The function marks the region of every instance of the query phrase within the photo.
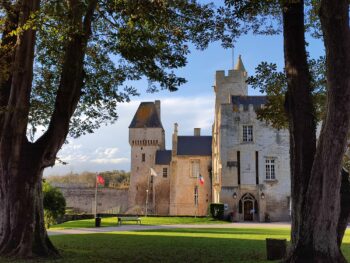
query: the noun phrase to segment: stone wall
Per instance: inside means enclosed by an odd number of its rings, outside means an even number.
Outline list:
[[[86,213],[95,213],[95,188],[84,187],[74,186],[65,186],[61,185],[57,186],[62,192],[66,200],[66,207],[71,208],[75,211]],[[99,188],[97,195],[97,213],[122,213],[126,211],[127,207],[128,193],[128,189],[121,189]]]
[[[180,156],[173,156],[172,167],[170,201],[170,215],[181,215],[192,216],[196,215],[200,216],[204,216],[208,214],[208,207],[211,202],[211,180],[210,176],[211,162],[211,156]],[[199,161],[200,165],[200,169],[199,174],[203,176],[204,180],[204,185],[199,184],[199,178],[191,177],[191,162],[194,160]],[[194,200],[194,190],[197,185],[198,189],[198,204],[196,208]]]

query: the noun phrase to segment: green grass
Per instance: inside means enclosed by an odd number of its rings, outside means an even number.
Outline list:
[[[289,240],[290,228],[212,228],[210,229],[169,229],[112,233],[81,235],[70,235],[52,236],[51,239],[57,248],[61,251],[63,258],[56,260],[42,262],[66,263],[125,262],[197,262],[232,262],[245,263],[262,262],[266,263],[272,261],[266,261],[265,242],[265,238],[284,238]],[[347,230],[344,242],[343,251],[347,259],[350,260],[350,232]]]
[[[211,218],[205,218],[183,217],[142,217],[141,219],[143,225],[160,225],[183,224],[200,224],[223,223],[227,223],[227,221],[214,220]],[[83,228],[90,228],[95,227],[94,219],[88,219],[84,220],[70,221],[64,223],[52,226],[50,229],[60,229]],[[101,227],[117,226],[117,217],[107,217],[102,219]],[[133,221],[129,221],[122,224],[137,224]]]

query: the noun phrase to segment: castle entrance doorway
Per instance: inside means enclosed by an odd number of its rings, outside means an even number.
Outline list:
[[[248,193],[244,195],[243,195],[240,201],[243,206],[243,220],[246,221],[254,221],[254,215],[257,211],[258,207],[257,207],[258,205],[254,196]]]
[[[247,201],[245,202],[244,203],[244,221],[253,221],[253,212],[252,214],[253,208],[253,202],[251,201]]]

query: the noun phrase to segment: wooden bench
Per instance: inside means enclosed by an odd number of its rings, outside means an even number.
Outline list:
[[[121,222],[130,221],[135,221],[139,223],[140,226],[141,224],[141,218],[134,216],[136,217],[117,217],[118,221],[118,224],[120,225],[123,223]]]

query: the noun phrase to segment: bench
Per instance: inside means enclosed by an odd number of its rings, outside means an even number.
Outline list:
[[[119,226],[120,224],[121,226],[122,222],[129,221],[135,221],[139,223],[141,226],[141,218],[137,217],[117,217],[118,221]]]

